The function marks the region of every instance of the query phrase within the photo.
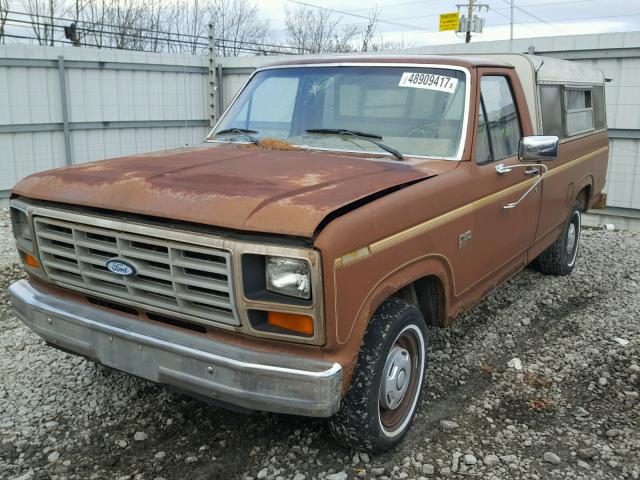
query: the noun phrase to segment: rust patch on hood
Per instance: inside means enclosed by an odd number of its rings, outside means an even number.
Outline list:
[[[159,217],[240,230],[311,237],[322,220],[333,211],[387,189],[424,179],[455,167],[457,162],[435,161],[416,166],[401,162],[365,160],[356,155],[341,155],[326,152],[269,150],[226,144],[215,144],[200,147],[167,151],[96,162],[35,174],[19,182],[13,190],[13,194],[35,199]]]

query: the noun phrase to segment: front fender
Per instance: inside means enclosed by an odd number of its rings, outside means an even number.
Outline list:
[[[453,272],[447,258],[438,254],[427,254],[403,264],[379,279],[374,286],[363,299],[354,317],[351,327],[347,333],[345,328],[339,341],[345,342],[353,335],[362,338],[370,320],[374,313],[386,299],[406,286],[424,277],[436,276],[444,287],[445,297],[445,304],[448,305],[448,299],[452,298],[454,293]],[[446,319],[438,319],[443,321]]]
[[[393,270],[383,270],[376,272],[384,262],[376,255],[345,266],[335,264],[332,276],[334,296],[331,307],[327,304],[328,313],[331,318],[331,325],[327,325],[327,334],[332,337],[327,346],[328,353],[339,352],[340,362],[345,370],[345,381],[348,385],[352,370],[355,366],[365,332],[373,315],[384,301],[404,287],[419,279],[429,276],[434,276],[442,283],[445,299],[444,313],[449,310],[448,303],[453,296],[455,288],[451,267],[446,257],[438,254],[426,254],[397,265]],[[439,321],[444,323],[447,314],[443,314]]]

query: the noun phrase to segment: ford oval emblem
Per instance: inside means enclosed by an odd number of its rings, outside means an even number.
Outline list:
[[[128,276],[135,275],[136,271],[135,267],[131,264],[123,260],[117,259],[111,259],[106,264],[106,268],[112,273],[124,276]]]

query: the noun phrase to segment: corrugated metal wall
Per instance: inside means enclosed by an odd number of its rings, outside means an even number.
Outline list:
[[[0,191],[7,191],[21,178],[31,173],[72,163],[77,163],[200,143],[209,128],[209,113],[207,109],[208,74],[207,59],[200,57],[190,57],[107,50],[19,46],[0,46]],[[69,133],[69,153],[65,147],[65,123]],[[66,123],[65,118],[64,97],[66,97]]]
[[[610,161],[606,189],[608,193],[608,202],[611,206],[634,209],[640,209],[640,52],[636,58],[595,58],[590,61],[599,66],[604,72],[606,77],[611,79],[606,88],[607,112],[608,125],[610,129]]]
[[[65,164],[65,152],[58,57],[63,54],[71,144],[71,161],[75,163],[199,143],[207,132],[211,114],[218,113],[227,106],[255,68],[282,59],[274,57],[221,58],[216,73],[219,88],[212,99],[208,97],[208,58],[90,49],[15,46],[0,46],[0,192],[10,189],[18,179],[33,172]],[[610,129],[610,163],[606,191],[614,214],[640,216],[640,32],[539,38],[426,47],[396,53],[419,53],[528,52],[599,65],[611,81],[606,88],[608,125]]]

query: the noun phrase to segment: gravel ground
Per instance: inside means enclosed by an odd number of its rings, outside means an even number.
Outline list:
[[[576,270],[569,277],[548,277],[528,268],[459,319],[452,329],[432,329],[431,334],[427,390],[414,425],[403,444],[393,452],[374,457],[335,446],[323,421],[260,413],[249,416],[224,411],[50,348],[12,316],[5,288],[24,274],[7,251],[7,227],[2,227],[0,238],[0,408],[0,479],[18,478],[223,479],[243,478],[274,479],[418,478],[565,479],[640,479],[640,234],[586,230]],[[0,216],[0,226],[7,223],[6,212]]]
[[[9,265],[18,262],[18,257],[11,231],[11,224],[9,216],[9,208],[0,208],[0,268],[6,265]]]

